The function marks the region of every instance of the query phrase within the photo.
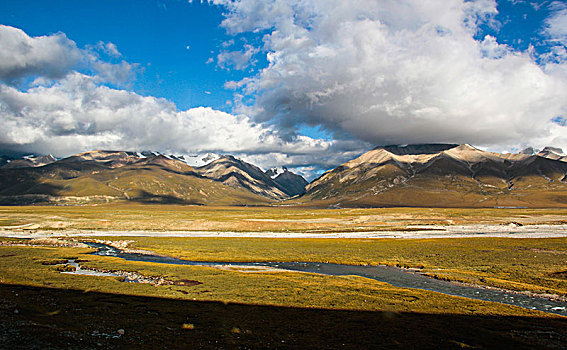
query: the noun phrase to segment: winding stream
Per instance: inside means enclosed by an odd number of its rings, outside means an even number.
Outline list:
[[[413,272],[389,266],[362,266],[339,264],[304,262],[203,262],[184,260],[171,257],[122,252],[118,249],[108,245],[90,242],[82,242],[98,250],[94,255],[119,257],[131,261],[149,262],[181,265],[204,266],[214,267],[219,265],[241,267],[268,267],[294,271],[314,273],[336,276],[355,275],[388,283],[397,287],[418,289],[432,291],[449,295],[513,305],[535,310],[567,316],[567,302],[553,300],[500,290],[469,286],[435,279]]]

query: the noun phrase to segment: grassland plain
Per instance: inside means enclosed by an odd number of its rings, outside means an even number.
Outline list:
[[[117,258],[88,255],[91,249],[44,246],[13,246],[29,241],[0,237],[0,291],[3,300],[0,310],[6,317],[0,326],[0,336],[8,329],[17,329],[21,337],[5,337],[17,343],[17,339],[30,339],[26,332],[37,331],[50,322],[57,325],[51,331],[76,334],[69,338],[41,336],[43,344],[73,344],[114,347],[139,344],[141,340],[156,346],[170,342],[165,333],[200,347],[296,347],[302,344],[337,346],[346,345],[378,347],[376,327],[380,327],[379,338],[391,347],[403,347],[427,344],[429,348],[492,347],[496,344],[526,348],[554,346],[560,349],[567,341],[561,330],[566,328],[566,318],[516,307],[444,295],[432,292],[394,287],[388,284],[353,276],[326,276],[314,274],[269,271],[255,272],[195,266],[178,266],[126,261]],[[113,241],[129,241],[129,248],[150,250],[160,254],[198,261],[305,261],[353,264],[382,264],[415,268],[433,277],[521,291],[567,295],[567,238],[510,239],[505,238],[415,239],[323,239],[112,237]],[[110,205],[77,207],[0,207],[0,225],[3,232],[58,230],[62,232],[89,230],[93,233],[111,230],[145,230],[158,232],[172,230],[271,231],[323,232],[402,228],[417,224],[448,225],[475,223],[506,225],[512,222],[519,224],[564,224],[566,211],[558,209],[485,209],[481,210],[406,208],[314,210],[285,207],[211,207],[114,204]],[[60,274],[56,266],[43,264],[78,257],[83,267],[114,271],[134,271],[147,276],[163,276],[172,281],[192,280],[203,283],[189,286],[182,283],[159,286],[121,282],[119,278]],[[132,324],[136,337],[93,337],[93,329],[108,334]],[[138,311],[142,310],[162,318],[147,335],[144,330],[151,326]],[[327,330],[308,328],[305,322],[322,325]],[[413,334],[407,338],[398,332],[398,326]],[[97,305],[108,316],[105,321],[97,314]],[[228,311],[250,316],[233,318]],[[186,309],[172,310],[173,303]],[[47,297],[45,304],[37,301]],[[204,315],[204,309],[214,313]]]
[[[168,205],[116,204],[81,206],[0,206],[0,231],[26,225],[25,229],[54,230],[115,230],[120,231],[133,230],[166,231],[176,230],[233,231],[318,232],[322,233],[329,232],[404,230],[413,225],[457,225],[488,224],[505,225],[513,222],[524,225],[537,224],[567,224],[567,209],[510,209],[502,208],[488,209],[404,208],[348,209],[312,209],[305,207],[272,206],[252,207],[227,207]]]
[[[187,299],[210,300],[241,303],[340,309],[427,312],[472,313],[508,315],[540,315],[539,312],[497,304],[447,296],[432,292],[399,288],[383,283],[354,276],[334,277],[312,274],[289,272],[266,272],[258,273],[235,270],[226,270],[207,267],[167,265],[152,263],[129,262],[121,259],[89,255],[84,254],[89,249],[80,249],[37,247],[1,247],[2,255],[1,279],[3,284],[20,284],[102,292],[117,292],[121,294],[154,296]],[[56,266],[43,264],[64,259],[70,257],[76,257],[83,261],[82,266],[95,269],[133,271],[149,276],[163,276],[174,281],[194,280],[204,283],[200,285],[187,287],[181,285],[154,286],[149,284],[123,283],[119,278],[60,274]]]

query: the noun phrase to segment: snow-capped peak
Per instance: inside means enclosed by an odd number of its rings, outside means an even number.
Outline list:
[[[280,175],[288,171],[286,167],[274,167],[267,170],[266,173],[269,176],[273,179],[274,179]]]
[[[548,146],[542,150],[542,152],[546,152],[555,154],[559,156],[565,156],[565,155],[562,149],[560,148]]]
[[[208,164],[222,157],[221,156],[221,155],[213,153],[207,153],[205,154],[187,155],[179,157],[181,158],[179,159],[183,161],[187,164],[193,167],[200,167]]]
[[[530,146],[531,147],[528,147],[519,152],[520,154],[533,155],[537,154],[540,151],[536,149]]]
[[[177,160],[185,163],[193,167],[198,167],[206,165],[215,160],[220,158],[221,155],[213,153],[198,154],[192,155],[179,155],[169,154],[153,151],[143,151],[134,153],[140,158],[145,158],[155,156],[162,156],[168,159]]]

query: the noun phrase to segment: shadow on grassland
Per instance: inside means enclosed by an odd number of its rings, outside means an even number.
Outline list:
[[[166,195],[154,194],[144,190],[139,190],[140,194],[138,196],[127,199],[131,202],[135,202],[147,204],[160,204],[197,205],[205,205],[201,202],[188,199],[185,199],[171,195]]]
[[[567,318],[549,318],[451,315],[334,310],[236,304],[170,299],[0,284],[0,349],[65,348],[188,348],[250,348],[254,349],[275,348],[338,348],[357,349],[380,348],[494,348],[503,349],[564,348],[566,341]],[[125,330],[122,337],[116,332],[120,329]]]

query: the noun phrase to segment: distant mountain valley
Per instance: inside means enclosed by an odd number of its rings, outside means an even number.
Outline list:
[[[175,203],[205,205],[260,205],[302,194],[307,184],[306,180],[299,175],[291,173],[286,169],[276,176],[248,163],[231,156],[225,156],[210,153],[198,156],[181,156],[167,155],[156,152],[103,151],[99,150],[79,154],[58,160],[51,156],[26,156],[21,158],[1,157],[0,170],[0,203],[7,204],[107,202],[117,200],[166,203]]]
[[[351,207],[419,206],[424,207],[567,207],[567,157],[560,148],[549,147],[539,150],[530,147],[518,153],[498,153],[483,151],[467,144],[418,144],[414,145],[395,145],[378,147],[325,173],[310,183],[300,176],[283,167],[270,168],[266,171],[233,156],[210,153],[199,155],[182,156],[168,155],[156,152],[97,151],[85,152],[58,160],[52,156],[27,156],[19,158],[0,156],[0,203],[7,205],[46,203],[64,204],[109,202],[118,200],[151,203],[171,203],[205,205],[264,205],[282,203],[293,205],[339,208]]]

